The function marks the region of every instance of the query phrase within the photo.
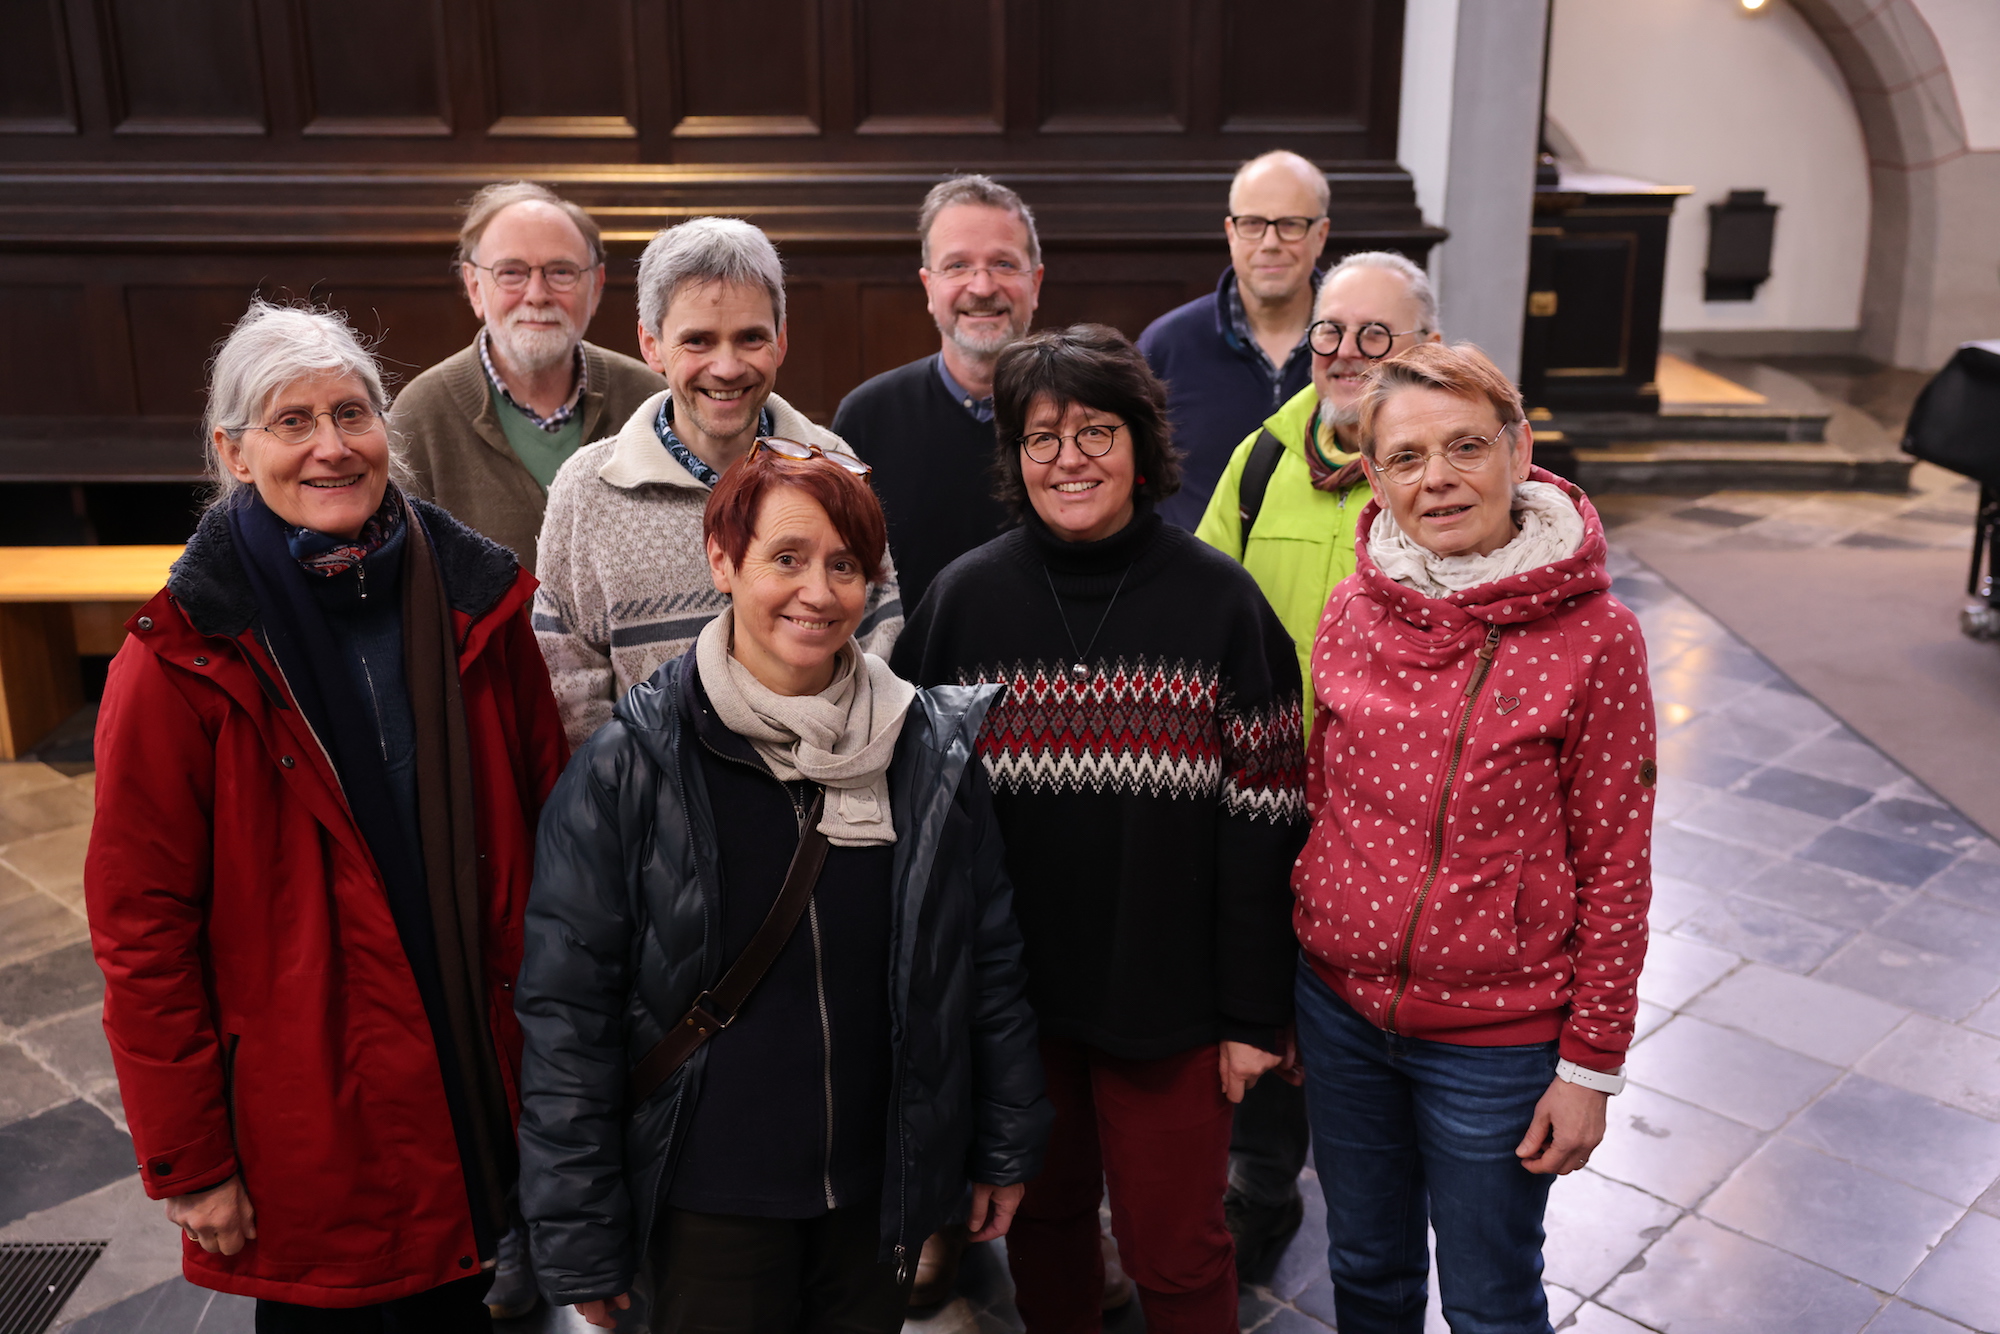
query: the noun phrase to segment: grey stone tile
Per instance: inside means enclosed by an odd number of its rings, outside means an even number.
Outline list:
[[[103,982],[88,941],[81,941],[0,970],[0,1026],[18,1027],[52,1015],[65,1013],[102,1000]]]
[[[1920,894],[1872,926],[1873,933],[2000,974],[2000,917]]]
[[[1590,1170],[1644,1190],[1679,1205],[1691,1208],[1757,1147],[1761,1135],[1750,1127],[1635,1083],[1628,1083],[1624,1092],[1609,1100],[1606,1137],[1592,1156]]]
[[[60,1019],[48,1021],[21,1031],[15,1038],[21,1046],[68,1081],[80,1092],[88,1092],[116,1078],[99,1008],[94,1007]]]
[[[254,1334],[256,1303],[254,1299],[202,1289],[178,1276],[81,1320],[67,1327],[66,1334]]]
[[[1995,1184],[1987,1189],[1974,1204],[1972,1208],[1995,1217],[2000,1217],[2000,1180],[1996,1180]]]
[[[1885,1291],[1895,1292],[1963,1213],[1963,1207],[1877,1175],[1784,1138],[1769,1140],[1703,1203],[1700,1213],[1708,1218]]]
[[[1545,1220],[1547,1238],[1544,1249],[1544,1280],[1584,1293],[1593,1293],[1611,1281],[1638,1255],[1664,1234],[1681,1213],[1681,1209],[1641,1190],[1586,1169],[1557,1179],[1552,1187]]]
[[[1735,891],[1739,895],[1771,903],[1828,925],[1857,930],[1869,927],[1910,897],[1911,891],[1902,886],[1886,886],[1826,866],[1790,859],[1776,864],[1747,881]]]
[[[1968,1027],[1993,1036],[2000,1037],[2000,996],[1996,996],[1962,1022]]]
[[[1956,854],[1843,826],[1834,826],[1817,837],[1797,853],[1802,858],[1875,880],[1914,887],[1920,885],[1955,859]]]
[[[1773,1130],[1838,1076],[1837,1068],[1745,1034],[1682,1015],[1651,1036],[1628,1068],[1629,1075],[1646,1086],[1763,1130]]]
[[[1664,736],[1659,743],[1658,767],[1662,776],[1683,779],[1717,789],[1724,789],[1760,767],[1760,761],[1679,741],[1676,736]]]
[[[1663,708],[1678,704],[1694,714],[1719,708],[1734,700],[1762,689],[1755,683],[1677,667],[1651,672],[1651,680],[1656,706]]]
[[[1970,1205],[2000,1177],[2000,1124],[1918,1094],[1857,1074],[1850,1074],[1797,1116],[1780,1134],[1961,1205]]]
[[[1548,1304],[1548,1317],[1554,1327],[1564,1327],[1567,1321],[1583,1304],[1582,1296],[1568,1289],[1544,1280],[1544,1289]]]
[[[1281,1307],[1269,1294],[1247,1287],[1240,1290],[1238,1321],[1242,1334],[1249,1334],[1270,1320]]]
[[[1648,943],[1648,951],[1637,986],[1640,998],[1676,1011],[1741,963],[1739,957],[1729,952],[1670,936],[1656,936]]]
[[[1304,1204],[1304,1215],[1301,1225],[1288,1243],[1264,1286],[1281,1300],[1291,1301],[1317,1277],[1327,1271],[1328,1240],[1325,1223],[1325,1200],[1315,1177],[1300,1180]]]
[[[1903,771],[1874,748],[1857,740],[1837,735],[1829,735],[1810,740],[1782,756],[1783,767],[1873,791],[1899,781],[1903,776]]]
[[[1899,1300],[1891,1300],[1872,1324],[1868,1325],[1868,1334],[1969,1334],[1965,1327]]]
[[[2000,1040],[1923,1015],[1913,1015],[1854,1067],[1862,1074],[2000,1122]]]
[[[28,1118],[68,1100],[73,1093],[13,1043],[0,1044],[0,1126]]]
[[[1723,893],[1732,890],[1775,863],[1772,855],[1669,824],[1655,829],[1652,861],[1657,871],[1689,881],[1710,892]]]
[[[136,1171],[130,1139],[116,1129],[100,1110],[75,1100],[22,1121],[0,1128],[0,1163],[8,1166],[0,1175],[0,1225],[23,1216],[96,1189]]]
[[[1909,798],[1885,796],[1854,812],[1844,821],[1848,826],[1957,853],[1965,850],[1985,836],[1980,831],[1948,807]]]
[[[1699,716],[1675,732],[1674,739],[1679,744],[1738,756],[1761,763],[1770,763],[1801,744],[1801,738],[1795,733],[1749,719],[1731,716],[1718,712]]]
[[[136,1170],[103,1187],[30,1214],[0,1230],[0,1242],[60,1241],[90,1238],[107,1240],[108,1246],[77,1287],[58,1317],[61,1322],[102,1310],[175,1277],[181,1273],[181,1244],[178,1231],[166,1220],[162,1203],[148,1199]],[[99,1328],[120,1329],[105,1321]]]
[[[32,761],[0,762],[0,800],[6,800],[41,789],[67,785],[71,780],[63,774],[47,765]]]
[[[1780,674],[1765,660],[1724,631],[1722,635],[1691,648],[1678,657],[1673,665],[1679,670],[1712,673],[1761,685],[1782,679]]]
[[[87,938],[88,929],[84,918],[60,901],[39,891],[0,865],[0,966],[32,958]]]
[[[2000,1220],[1981,1213],[1969,1213],[1925,1262],[1900,1293],[1905,1300],[1981,1330],[2000,1329],[2000,1264],[1994,1261],[2000,1254]]]
[[[1638,1002],[1633,1043],[1638,1043],[1672,1017],[1673,1012],[1644,1000]]]
[[[1732,793],[1721,793],[1674,821],[1675,825],[1782,855],[1795,852],[1831,827],[1830,820]]]
[[[1652,882],[1652,895],[1648,909],[1648,922],[1656,936],[1671,930],[1700,910],[1719,902],[1718,896],[1690,882],[1671,876],[1656,873]]]
[[[1905,943],[1864,931],[1817,970],[1813,976],[1944,1018],[1957,1019],[1971,1012],[2000,986],[2000,976],[1940,954],[1915,948]]]
[[[1961,859],[1924,883],[1924,892],[1992,913],[2000,913],[2000,866],[1975,854]]]
[[[1740,696],[1721,707],[1720,712],[1726,716],[1764,728],[1780,730],[1800,741],[1825,733],[1836,725],[1834,717],[1815,701],[1790,689],[1780,688],[1780,682],[1772,682]]]
[[[62,784],[35,788],[0,799],[0,847],[22,839],[77,825],[88,827],[94,812],[91,792],[65,780]]]
[[[1582,1305],[1577,1311],[1572,1323],[1557,1326],[1565,1334],[1652,1334],[1648,1328],[1592,1301]]]
[[[1260,1327],[1264,1334],[1327,1334],[1328,1327],[1321,1322],[1288,1306],[1280,1306],[1272,1314],[1271,1318]]]
[[[1716,795],[1718,790],[1690,780],[1663,773],[1658,779],[1655,792],[1654,819],[1656,824],[1675,820],[1692,811]]]
[[[1694,912],[1675,929],[1677,934],[1781,968],[1803,973],[1817,967],[1853,934],[1847,929],[1823,924],[1771,905],[1736,894]]]
[[[1857,1334],[1878,1311],[1878,1297],[1857,1283],[1775,1248],[1724,1229],[1698,1216],[1687,1216],[1647,1253],[1645,1268],[1622,1276],[1596,1300],[1615,1311],[1658,1330],[1699,1331],[1703,1334]]]
[[[1328,1327],[1333,1327],[1336,1321],[1334,1288],[1330,1276],[1324,1272],[1294,1298],[1292,1304],[1298,1309]]]
[[[1746,796],[1835,821],[1869,801],[1872,794],[1868,789],[1771,765],[1750,775],[1738,789]]]
[[[10,843],[0,853],[0,862],[79,913],[83,911],[82,890],[83,863],[88,843],[89,825],[78,825]]]
[[[1908,1011],[1865,994],[1754,962],[1717,984],[1688,1006],[1688,1014],[1759,1036],[1782,1047],[1837,1066],[1851,1065],[1899,1024]]]

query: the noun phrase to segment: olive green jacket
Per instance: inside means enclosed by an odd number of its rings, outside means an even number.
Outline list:
[[[1310,384],[1263,422],[1284,448],[1245,548],[1240,511],[1240,488],[1245,465],[1261,431],[1254,432],[1233,451],[1196,531],[1197,537],[1240,562],[1254,578],[1294,641],[1303,681],[1311,693],[1310,657],[1316,630],[1333,588],[1356,569],[1357,518],[1371,498],[1365,482],[1335,493],[1314,490],[1304,448],[1317,404],[1317,390]]]

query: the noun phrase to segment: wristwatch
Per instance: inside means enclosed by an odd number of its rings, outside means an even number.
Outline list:
[[[1623,1091],[1626,1081],[1621,1068],[1619,1072],[1605,1073],[1581,1066],[1566,1059],[1559,1059],[1556,1069],[1557,1078],[1573,1084],[1609,1095],[1615,1095]]]

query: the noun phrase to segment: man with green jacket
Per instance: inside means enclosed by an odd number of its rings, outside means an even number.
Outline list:
[[[1439,341],[1435,298],[1424,270],[1400,254],[1379,251],[1351,254],[1329,271],[1319,291],[1308,339],[1312,353],[1312,384],[1291,398],[1235,449],[1196,531],[1198,537],[1245,565],[1294,639],[1304,681],[1310,683],[1310,656],[1320,616],[1334,587],[1355,569],[1356,522],[1370,496],[1354,437],[1359,405],[1372,364],[1423,341]],[[1276,447],[1258,445],[1268,432]]]

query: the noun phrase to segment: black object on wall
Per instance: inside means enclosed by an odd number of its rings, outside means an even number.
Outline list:
[[[1726,202],[1709,204],[1710,235],[1705,280],[1704,300],[1710,302],[1747,302],[1754,299],[1758,287],[1771,276],[1770,264],[1778,205],[1767,202],[1764,190],[1732,190]]]

